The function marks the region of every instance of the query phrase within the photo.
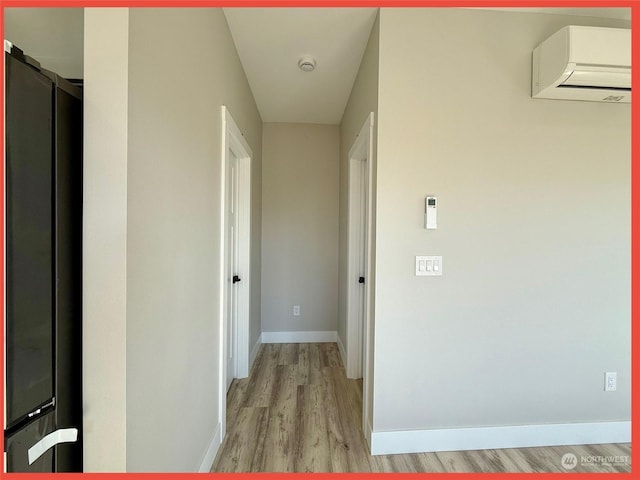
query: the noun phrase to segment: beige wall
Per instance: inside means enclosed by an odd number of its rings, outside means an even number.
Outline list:
[[[85,19],[85,86],[84,90],[83,253],[83,438],[84,470],[90,472],[123,472],[126,468],[126,373],[127,234],[127,210],[128,46],[129,18],[128,9],[114,8],[87,9]]]
[[[219,334],[220,244],[221,104],[227,106],[254,152],[254,186],[260,184],[261,120],[235,49],[221,9],[141,9],[131,9],[130,31],[128,216],[127,377],[127,471],[193,471],[198,469],[218,427],[219,391]],[[252,245],[255,275],[260,275],[260,236],[255,234]],[[259,189],[254,196],[254,231],[258,231],[260,206]],[[253,321],[259,325],[259,312],[253,310]]]
[[[209,467],[219,425],[220,373],[220,252],[221,106],[226,104],[253,150],[253,184],[252,253],[254,275],[260,277],[261,146],[263,125],[240,63],[221,9],[87,9],[85,65],[85,305],[84,309],[85,471],[193,471]],[[256,342],[260,326],[260,293],[258,281],[252,285],[251,342]]]
[[[262,255],[263,259],[262,280],[262,330],[266,332],[285,331],[336,331],[338,285],[338,219],[340,130],[338,126],[305,124],[265,123],[263,130],[263,158],[264,164],[262,194]],[[293,304],[301,305],[301,315],[294,317],[292,312]]]
[[[83,78],[83,44],[84,12],[82,8],[4,8],[4,37],[20,48],[28,55],[39,61],[44,68],[52,71],[66,78]]]
[[[348,239],[347,235],[348,219],[348,154],[357,136],[370,113],[374,111],[373,146],[373,160],[371,164],[374,169],[373,175],[375,179],[375,161],[377,144],[378,88],[379,47],[380,25],[378,16],[375,21],[341,122],[340,165],[340,229],[339,252],[339,292],[338,335],[343,346],[348,350],[347,337],[347,272],[348,262],[347,251]],[[370,301],[370,313],[373,325],[375,322],[375,299],[372,294]],[[373,264],[368,281],[373,291],[375,285],[375,266]],[[374,355],[372,334],[368,361],[373,372],[373,361]],[[372,197],[372,204],[375,208],[375,184],[371,193]],[[369,382],[369,399],[373,394],[373,382]],[[375,241],[369,246],[371,251],[375,253]],[[375,232],[375,222],[371,227]],[[375,219],[375,209],[373,215]]]
[[[630,105],[530,99],[531,50],[541,41],[566,24],[629,26],[626,22],[579,17],[445,9],[382,9],[380,24],[380,77],[377,191],[376,354],[374,431],[392,430],[630,420]],[[443,276],[432,278],[414,276],[414,255],[443,255]],[[439,198],[438,229],[430,232],[423,228],[424,197],[431,193]],[[603,392],[604,371],[618,371],[618,392]]]

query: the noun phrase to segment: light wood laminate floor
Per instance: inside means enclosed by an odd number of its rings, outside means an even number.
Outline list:
[[[362,381],[347,379],[335,342],[312,344],[265,344],[261,346],[249,378],[234,380],[227,395],[227,432],[211,471],[218,472],[585,472],[630,472],[631,444],[592,445],[410,454],[370,456],[361,427],[362,407]],[[561,457],[572,452],[578,459],[575,469],[565,470],[561,464]],[[617,460],[611,463],[599,462],[597,457],[628,457],[628,462]],[[581,462],[582,457],[590,457],[591,463]]]

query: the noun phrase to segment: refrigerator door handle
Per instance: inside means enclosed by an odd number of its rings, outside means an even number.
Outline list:
[[[68,428],[66,429],[60,429],[50,433],[41,439],[28,450],[28,457],[29,465],[33,464],[34,462],[48,450],[57,444],[69,442],[76,442],[78,435],[78,428]]]

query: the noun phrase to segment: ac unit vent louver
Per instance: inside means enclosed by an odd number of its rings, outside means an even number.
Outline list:
[[[561,29],[539,45],[533,52],[532,85],[532,98],[540,98],[627,103],[631,102],[631,30],[627,29],[577,26],[568,26]]]

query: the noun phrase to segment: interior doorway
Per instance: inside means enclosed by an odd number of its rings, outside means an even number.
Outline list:
[[[246,378],[249,372],[249,324],[251,267],[250,263],[251,177],[251,161],[253,153],[227,108],[222,105],[222,155],[221,200],[222,235],[221,242],[221,291],[220,366],[220,419],[223,437],[226,426],[226,393],[234,378]]]
[[[348,378],[362,378],[365,351],[368,310],[368,303],[370,296],[370,259],[371,191],[371,162],[373,114],[371,112],[349,151],[348,175],[349,179],[348,210],[348,248],[347,325],[347,348],[346,369]]]
[[[372,287],[371,249],[372,241],[372,222],[373,130],[374,115],[372,111],[367,118],[349,152],[348,179],[348,234],[347,255],[348,261],[347,306],[346,373],[348,378],[363,378],[363,428],[365,432],[370,405],[368,391],[370,380],[369,376],[370,316],[370,302]]]

